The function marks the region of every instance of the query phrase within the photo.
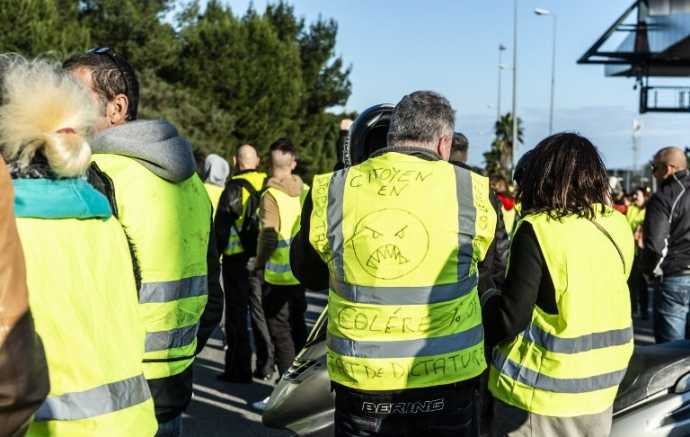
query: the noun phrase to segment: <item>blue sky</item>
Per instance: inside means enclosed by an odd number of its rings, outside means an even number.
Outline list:
[[[466,133],[471,141],[470,162],[479,165],[483,164],[482,154],[490,145],[496,112],[498,47],[501,42],[509,48],[504,54],[504,64],[512,63],[512,0],[292,0],[297,13],[310,21],[318,17],[335,18],[339,25],[337,53],[352,65],[352,93],[346,108],[360,110],[380,102],[397,102],[404,94],[417,89],[432,89],[448,97],[457,112],[457,129]],[[558,33],[555,126],[556,131],[576,131],[588,137],[598,146],[610,168],[632,166],[631,139],[632,122],[637,114],[638,92],[633,90],[634,79],[605,78],[602,66],[580,66],[575,62],[630,4],[632,0],[520,0],[518,48],[518,114],[524,119],[526,132],[524,150],[532,147],[548,134],[548,108],[551,58],[552,22],[550,17],[537,17],[532,11],[537,7],[547,8],[558,15]],[[658,147],[670,145],[690,145],[690,115],[646,114],[642,118],[640,162],[646,162]],[[503,71],[502,112],[508,111],[511,104],[511,71]],[[242,14],[249,4],[249,0],[226,0],[236,13]],[[253,4],[260,12],[266,6],[267,0],[254,0]]]

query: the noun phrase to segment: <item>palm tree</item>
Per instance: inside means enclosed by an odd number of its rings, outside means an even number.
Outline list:
[[[484,154],[486,165],[487,175],[498,175],[503,176],[506,180],[510,180],[512,168],[512,153],[513,149],[512,138],[512,134],[513,118],[511,113],[507,113],[495,122],[495,138],[489,151]],[[523,144],[523,133],[522,120],[518,117],[518,143]]]

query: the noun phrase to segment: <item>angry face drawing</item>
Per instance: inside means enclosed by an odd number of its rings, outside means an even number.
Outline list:
[[[398,279],[412,272],[426,258],[429,244],[429,235],[424,225],[418,218],[408,211],[400,209],[385,209],[368,214],[356,226],[354,236],[352,240],[355,255],[361,267],[371,276],[382,279]]]

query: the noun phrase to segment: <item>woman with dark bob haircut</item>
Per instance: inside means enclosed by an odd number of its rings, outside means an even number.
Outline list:
[[[611,208],[606,169],[594,145],[584,137],[570,133],[561,133],[545,139],[522,159],[516,172],[523,215],[512,240],[504,292],[487,293],[482,297],[486,344],[494,347],[488,387],[495,399],[491,436],[608,436],[611,428],[613,401],[633,351],[633,334],[627,280],[633,260],[634,243],[625,217]]]

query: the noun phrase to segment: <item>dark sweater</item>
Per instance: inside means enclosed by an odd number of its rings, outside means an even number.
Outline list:
[[[490,348],[506,340],[511,340],[527,327],[530,321],[535,305],[549,314],[558,314],[555,298],[555,289],[533,228],[528,222],[523,222],[515,234],[511,245],[509,266],[502,294],[498,294],[488,299],[482,309],[482,314],[485,331],[485,345]]]

